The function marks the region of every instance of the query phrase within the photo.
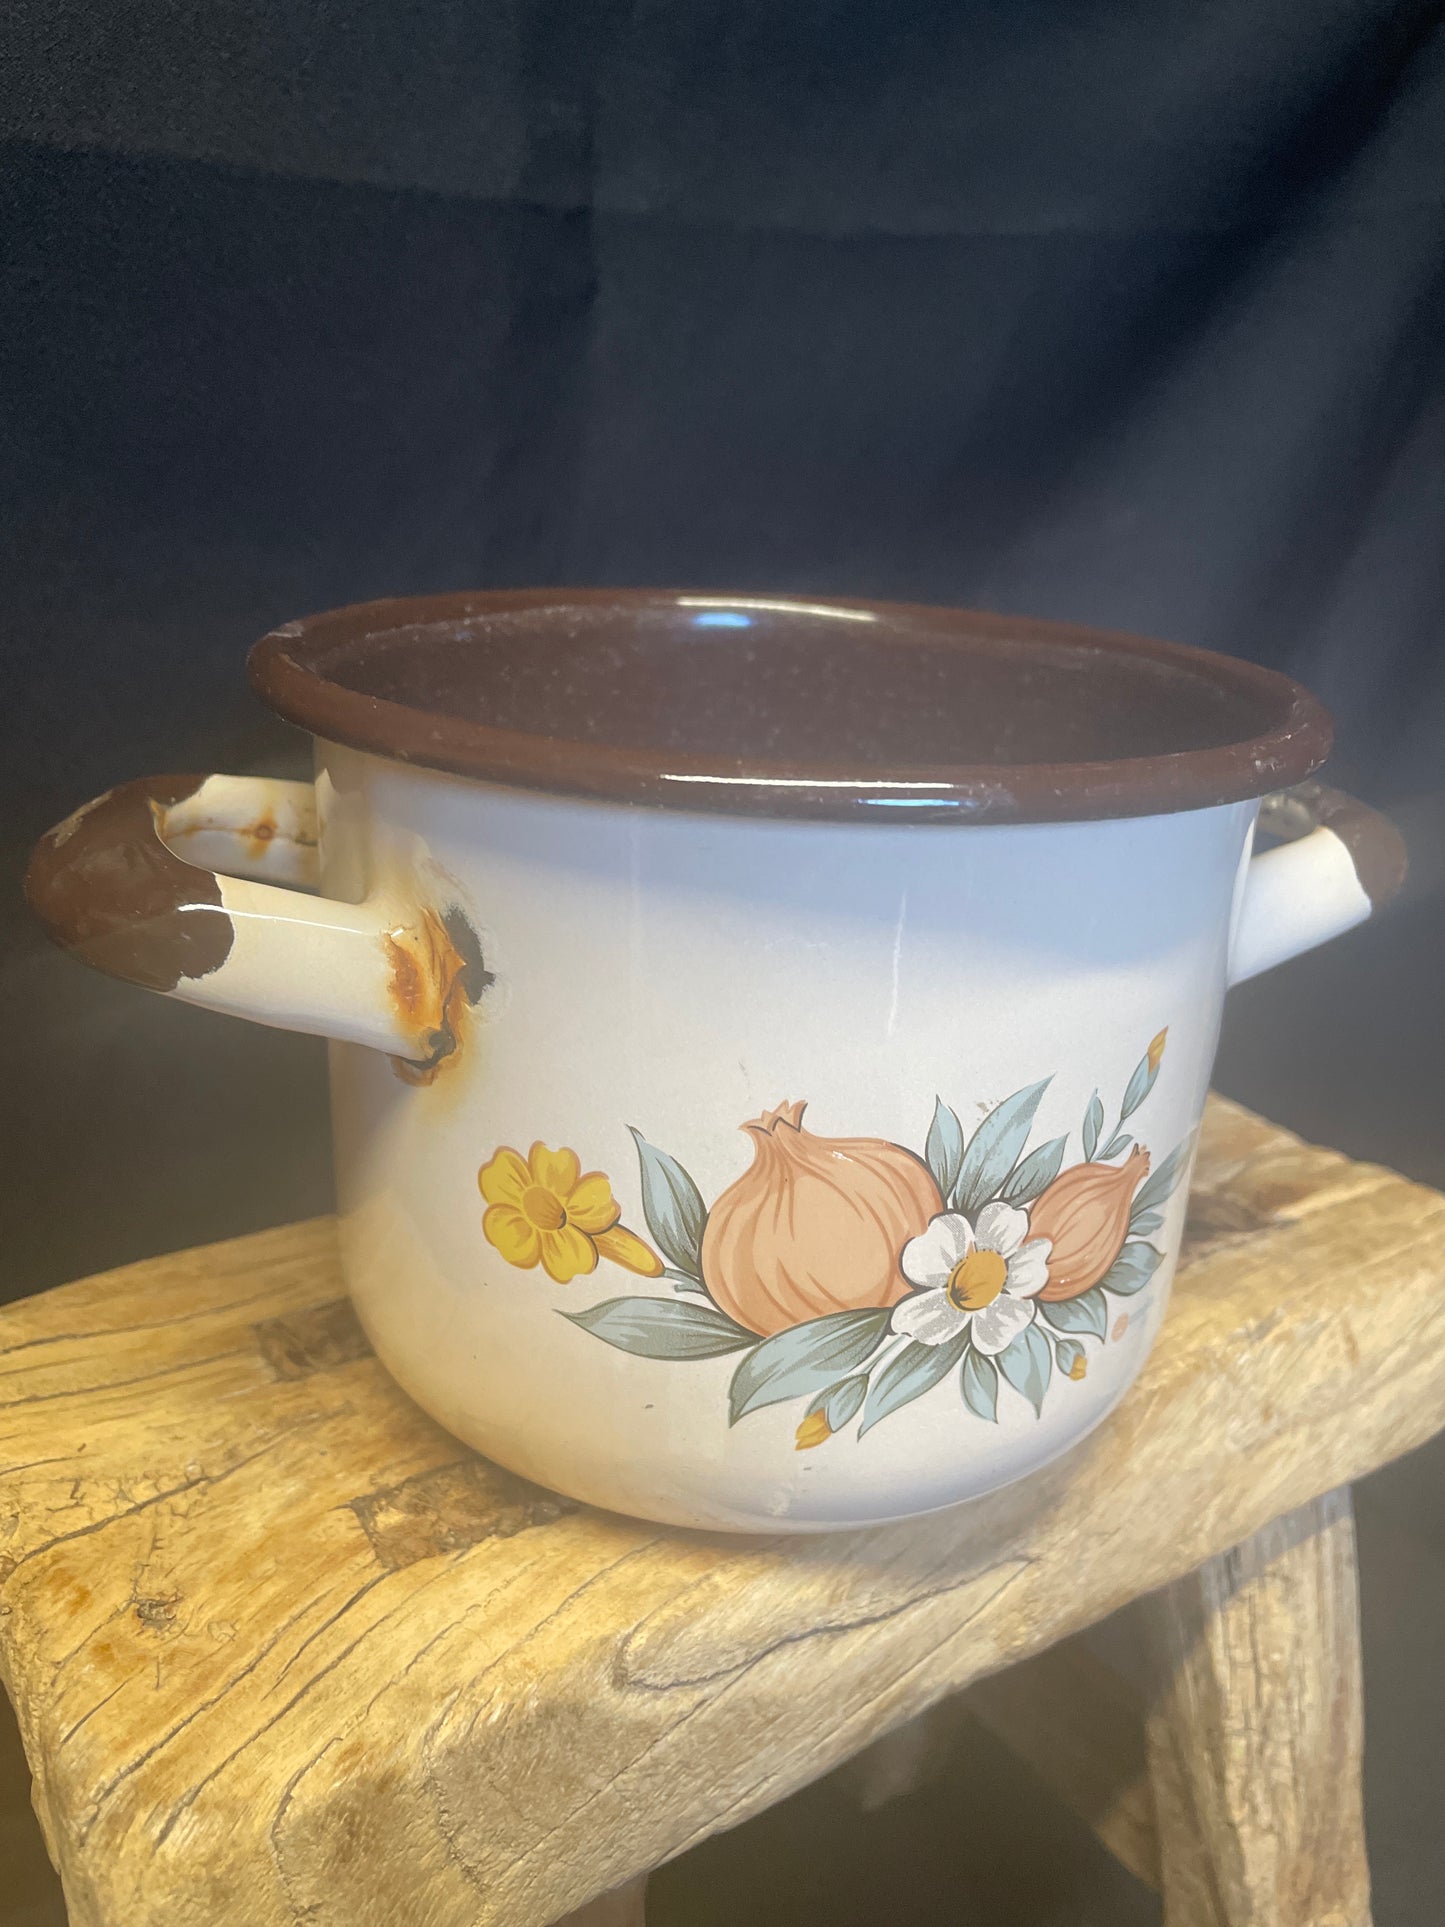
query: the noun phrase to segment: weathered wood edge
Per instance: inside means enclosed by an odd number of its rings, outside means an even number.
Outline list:
[[[848,1767],[848,1782],[866,1811],[964,1770],[970,1732],[981,1722],[1139,1879],[1163,1894],[1168,1927],[1370,1927],[1370,1905],[1362,1794],[1363,1694],[1351,1493],[1343,1489],[1323,1495],[1161,1590],[1133,1602],[1113,1624],[1110,1645],[1132,1655],[1129,1678],[1095,1652],[1096,1630],[1086,1631],[978,1682],[865,1749]]]
[[[1371,1927],[1370,1880],[1365,1837],[1362,1774],[1364,1706],[1354,1528],[1350,1494],[1346,1489],[1324,1494],[1138,1604],[1155,1668],[1146,1731],[1163,1898],[1169,1927]]]

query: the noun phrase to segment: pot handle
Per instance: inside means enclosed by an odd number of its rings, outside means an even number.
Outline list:
[[[265,778],[171,775],[128,782],[84,806],[39,839],[24,881],[28,901],[50,938],[79,959],[116,977],[215,1010],[385,1051],[419,1073],[427,1073],[457,1049],[460,1014],[490,982],[471,923],[455,905],[441,910],[374,897],[354,904],[301,893],[319,882],[315,799],[312,785]]]
[[[1394,899],[1405,879],[1408,858],[1400,832],[1385,816],[1340,791],[1312,780],[1262,798],[1258,827],[1286,840],[1249,861],[1231,946],[1228,982],[1236,984],[1323,942],[1364,921]]]

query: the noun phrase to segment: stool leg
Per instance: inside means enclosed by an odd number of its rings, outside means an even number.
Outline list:
[[[1370,1927],[1370,1901],[1362,1806],[1363,1709],[1354,1528],[1349,1488],[1341,1488],[1277,1520],[1240,1545],[1142,1603],[1156,1671],[1145,1737],[1157,1817],[1166,1927]]]
[[[553,1927],[645,1927],[647,1875],[643,1874],[621,1887],[600,1896],[555,1923]]]

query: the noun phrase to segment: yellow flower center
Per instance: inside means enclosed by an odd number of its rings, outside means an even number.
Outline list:
[[[1002,1291],[1007,1277],[1007,1265],[1003,1257],[995,1251],[975,1249],[954,1268],[949,1277],[946,1290],[950,1303],[959,1311],[976,1312],[993,1302]]]
[[[553,1231],[561,1229],[567,1222],[566,1210],[561,1201],[550,1191],[540,1185],[532,1185],[524,1192],[521,1201],[521,1208],[528,1221],[539,1231]]]

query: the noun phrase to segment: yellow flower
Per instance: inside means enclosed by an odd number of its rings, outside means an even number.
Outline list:
[[[599,1172],[581,1173],[577,1153],[566,1147],[552,1150],[537,1141],[525,1159],[513,1147],[501,1146],[478,1174],[479,1189],[488,1206],[482,1223],[485,1237],[511,1265],[530,1269],[539,1263],[559,1285],[593,1271],[600,1255],[644,1276],[659,1276],[663,1263],[646,1243],[619,1223],[620,1212],[606,1176]]]
[[[1156,1074],[1163,1056],[1169,1027],[1165,1026],[1150,1042],[1146,1055],[1151,1075]]]
[[[833,1434],[825,1413],[821,1408],[806,1416],[797,1427],[795,1435],[795,1449],[800,1451],[814,1448],[823,1444]]]

